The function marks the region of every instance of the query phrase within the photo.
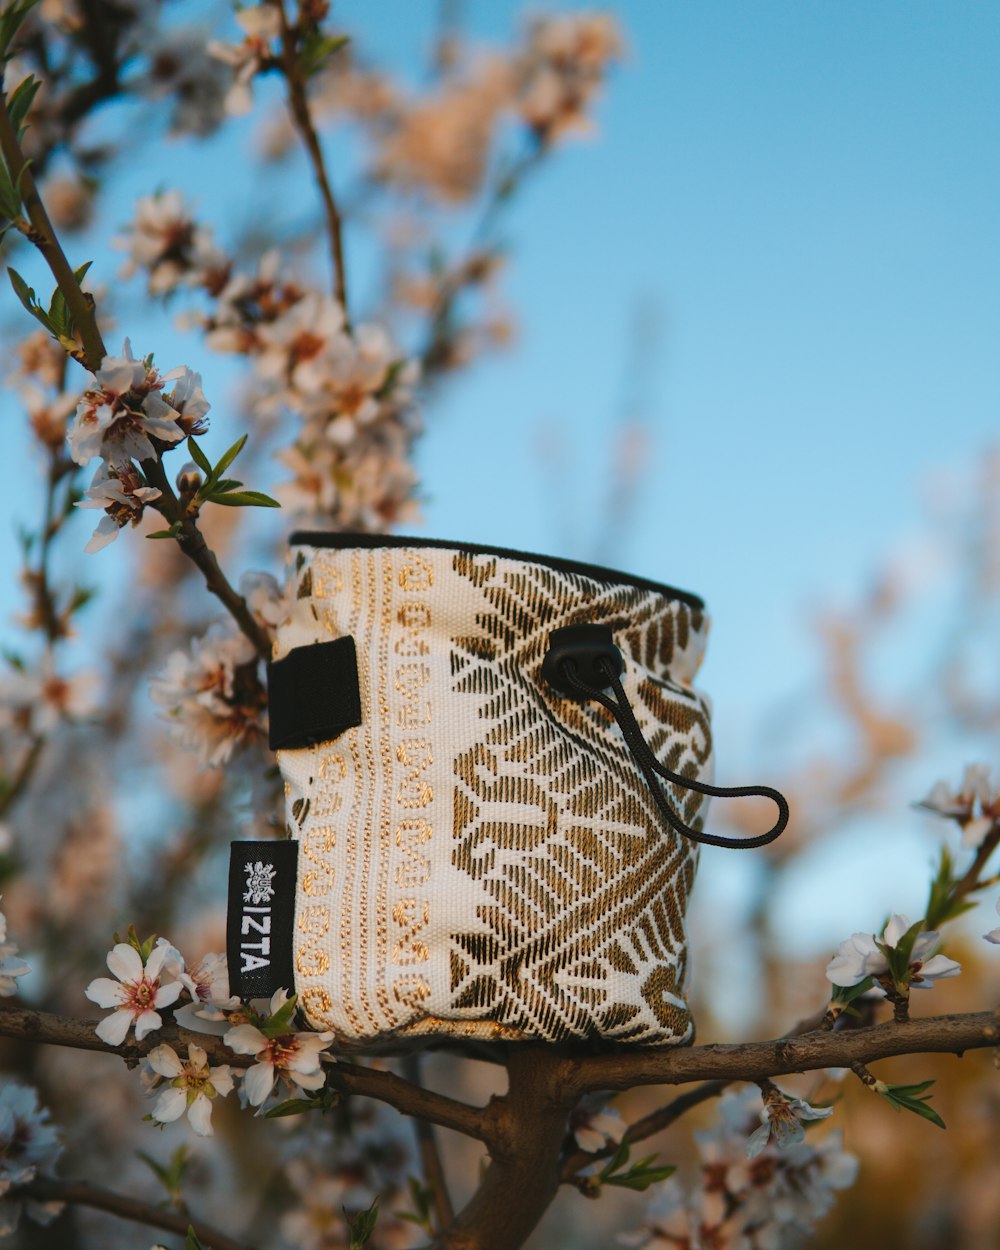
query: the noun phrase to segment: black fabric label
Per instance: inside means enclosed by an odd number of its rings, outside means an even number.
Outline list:
[[[230,992],[245,1000],[268,997],[281,988],[294,992],[292,948],[298,845],[295,841],[238,841],[231,844],[227,931],[227,952]]]

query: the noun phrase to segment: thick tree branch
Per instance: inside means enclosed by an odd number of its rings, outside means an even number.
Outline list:
[[[825,1067],[848,1067],[854,1062],[868,1062],[903,1054],[936,1052],[962,1054],[965,1050],[994,1047],[1000,1043],[1000,1024],[994,1011],[922,1018],[902,1023],[890,1022],[866,1028],[836,1031],[818,1031],[801,1036],[752,1043],[711,1045],[584,1057],[576,1064],[570,1082],[579,1095],[592,1090],[621,1090],[644,1084],[680,1084],[701,1080],[731,1080],[754,1081],[787,1073],[807,1071]]]
[[[85,1206],[105,1211],[127,1220],[183,1236],[191,1226],[206,1250],[250,1250],[249,1246],[237,1241],[207,1224],[189,1216],[81,1182],[64,1181],[54,1178],[40,1177],[25,1186],[19,1187],[16,1192],[43,1202],[56,1201]]]
[[[167,1043],[182,1048],[193,1042],[204,1049],[211,1061],[239,1068],[250,1067],[255,1061],[252,1056],[238,1055],[229,1050],[221,1036],[191,1032],[170,1024],[140,1041],[129,1040],[119,1047],[108,1046],[94,1032],[97,1021],[56,1015],[22,1007],[0,1004],[0,1035],[38,1042],[117,1055],[133,1066],[158,1044]],[[371,1097],[395,1107],[401,1114],[420,1118],[487,1143],[495,1134],[496,1114],[492,1107],[478,1108],[411,1084],[395,1074],[339,1060],[328,1068],[327,1081],[331,1087],[345,1094]]]

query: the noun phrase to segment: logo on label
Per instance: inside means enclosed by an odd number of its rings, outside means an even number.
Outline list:
[[[271,883],[276,873],[276,869],[272,866],[261,861],[244,865],[244,870],[247,876],[247,890],[243,896],[244,902],[256,904],[269,903],[275,893]]]

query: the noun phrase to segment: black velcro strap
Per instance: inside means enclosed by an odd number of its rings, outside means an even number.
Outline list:
[[[356,650],[353,637],[346,636],[334,640],[295,648],[283,658],[268,664],[269,745],[272,750],[302,748],[335,739],[348,729],[362,724]]]

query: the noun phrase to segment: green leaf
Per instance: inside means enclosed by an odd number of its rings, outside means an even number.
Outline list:
[[[189,1225],[187,1231],[184,1250],[204,1250],[203,1246],[194,1230],[193,1226]]]
[[[897,1110],[905,1109],[918,1115],[945,1130],[945,1123],[939,1114],[929,1104],[931,1095],[927,1092],[935,1082],[929,1080],[918,1084],[908,1085],[886,1085],[876,1091]]]
[[[35,79],[30,73],[17,87],[7,99],[7,106],[10,117],[16,129],[18,140],[22,138],[24,131],[23,124],[41,84],[40,80]]]
[[[248,439],[248,434],[244,434],[225,452],[211,472],[213,482],[217,482],[240,454]]]
[[[301,71],[307,77],[312,76],[324,67],[329,58],[350,42],[350,37],[346,35],[331,36],[316,32],[307,37],[304,41],[298,58]]]
[[[598,1181],[605,1184],[639,1191],[643,1191],[673,1174],[677,1169],[673,1166],[651,1166],[657,1157],[655,1154],[644,1157],[625,1170],[624,1165],[628,1162],[630,1154],[628,1145],[623,1142],[618,1147],[609,1161],[598,1175]]]
[[[0,214],[9,220],[18,216],[21,207],[20,198],[11,179],[5,163],[0,162]]]
[[[262,1118],[281,1118],[317,1110],[324,1114],[339,1102],[339,1095],[336,1090],[323,1088],[317,1092],[317,1096],[310,1098],[300,1098],[290,1099],[277,1105],[266,1112]]]
[[[172,539],[177,537],[181,531],[181,523],[175,522],[170,528],[153,532],[146,535],[146,539]]]
[[[871,975],[855,985],[847,987],[833,986],[832,1002],[847,1006],[872,988],[875,980]]]
[[[261,1033],[270,1038],[279,1036],[290,1031],[297,1004],[297,996],[293,993],[278,1010],[263,1020],[259,1026]]]
[[[230,491],[210,494],[206,497],[208,502],[229,506],[254,506],[280,508],[280,503],[263,493],[249,490],[245,491]]]
[[[243,482],[236,479],[225,478],[214,483],[210,489],[210,493],[228,493],[243,486]]]
[[[10,60],[10,46],[18,30],[29,12],[37,4],[39,0],[18,0],[0,12],[0,61]]]
[[[673,1166],[663,1166],[652,1168],[641,1168],[637,1165],[628,1172],[607,1178],[605,1184],[622,1187],[641,1192],[671,1176],[677,1169]]]
[[[150,1169],[160,1181],[173,1204],[177,1205],[181,1200],[184,1175],[191,1158],[189,1147],[182,1145],[172,1153],[169,1164],[161,1164],[142,1151],[136,1151],[137,1155]]]
[[[34,291],[12,266],[8,266],[8,276],[15,293],[26,310],[34,316],[37,316],[38,306]]]
[[[87,261],[75,270],[74,271],[74,276],[78,284],[82,284],[83,280],[93,263],[92,261]]]
[[[187,441],[187,446],[193,460],[206,476],[210,476],[212,472],[212,467],[209,460],[197,443],[192,435]]]
[[[350,1241],[350,1250],[362,1250],[374,1233],[378,1216],[377,1206],[380,1199],[376,1196],[371,1205],[367,1210],[359,1212],[353,1216],[344,1208],[343,1213],[348,1226]]]

